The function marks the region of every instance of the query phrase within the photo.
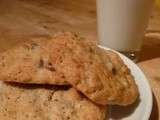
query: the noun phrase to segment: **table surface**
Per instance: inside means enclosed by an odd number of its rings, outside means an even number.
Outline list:
[[[53,35],[58,31],[73,31],[80,32],[81,35],[92,41],[97,41],[96,20],[96,0],[1,0],[0,3],[0,52],[1,52],[10,48],[17,44],[18,44],[29,39],[40,37],[45,38]],[[154,105],[152,114],[150,120],[160,120],[159,114],[160,114],[160,67],[160,52],[160,8],[159,10],[155,7],[153,10],[144,38],[143,44],[140,56],[140,61],[139,65],[142,69],[150,82],[154,95]]]

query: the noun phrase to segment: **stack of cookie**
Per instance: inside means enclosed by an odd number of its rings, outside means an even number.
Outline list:
[[[106,114],[106,105],[110,104],[113,105],[120,105],[125,106],[134,103],[138,96],[138,89],[133,77],[127,67],[118,55],[111,51],[106,51],[96,46],[96,44],[90,43],[73,33],[67,32],[56,35],[52,39],[44,40],[32,40],[15,47],[5,52],[0,55],[0,80],[5,81],[1,83],[0,96],[0,118],[4,120],[105,120]]]

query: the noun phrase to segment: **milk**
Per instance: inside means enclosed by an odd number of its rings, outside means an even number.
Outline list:
[[[119,51],[139,51],[141,46],[143,35],[144,37],[144,32],[147,25],[150,14],[154,0],[97,0],[97,10],[98,28],[98,32],[99,42],[101,45],[109,47]]]

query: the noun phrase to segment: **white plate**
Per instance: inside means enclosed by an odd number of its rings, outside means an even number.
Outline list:
[[[119,54],[122,59],[126,65],[130,68],[131,72],[135,78],[136,82],[136,83],[138,86],[140,94],[140,99],[135,104],[128,107],[127,107],[109,106],[109,120],[149,120],[150,114],[151,114],[152,106],[152,94],[151,89],[147,80],[145,76],[138,66],[133,62],[129,59],[123,55],[113,50],[111,50]],[[98,46],[104,49],[108,50],[110,48],[104,48],[106,47]]]

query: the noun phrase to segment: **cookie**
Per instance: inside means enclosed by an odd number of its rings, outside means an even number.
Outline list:
[[[102,106],[99,106],[93,103],[77,92],[75,89],[71,88],[65,88],[65,89],[57,87],[50,86],[30,85],[14,84],[2,83],[0,90],[0,118],[3,120],[105,120],[106,112],[106,107]]]
[[[109,100],[110,104],[115,104],[115,103],[119,105],[123,105],[125,106],[133,103],[138,99],[139,95],[138,87],[135,82],[135,80],[129,68],[125,64],[118,54],[110,50],[105,50],[101,49],[102,57],[105,62],[107,56],[107,58],[109,57],[111,65],[112,66],[110,70],[112,78],[112,82],[115,81],[113,82],[115,83],[111,83],[110,81],[108,81],[108,85],[109,83],[111,88],[110,91],[110,95],[108,96],[112,97],[110,101]]]
[[[83,70],[84,72],[80,79],[75,80],[70,78],[68,82],[69,83],[74,87],[80,91],[90,99],[96,103],[104,105],[109,104],[117,105],[121,105],[125,106],[133,103],[137,100],[138,96],[138,89],[134,79],[129,70],[127,66],[126,66],[118,55],[110,51],[106,53],[113,53],[111,54],[107,54],[105,53],[107,52],[99,48],[94,48],[89,60],[91,61],[83,61]],[[117,57],[115,59],[114,55],[115,56]],[[121,64],[119,65],[116,64]]]
[[[43,40],[31,41],[19,46],[0,55],[0,80],[16,82],[25,83],[47,84],[60,85],[70,85],[77,89],[91,100],[96,103],[104,105],[109,104],[127,105],[133,103],[136,99],[138,95],[137,87],[135,83],[134,79],[131,74],[126,65],[122,61],[119,56],[115,57],[111,54],[106,54],[103,50],[96,46],[96,44],[92,44],[81,38],[77,36],[77,34],[67,32],[58,35],[51,39]],[[118,62],[121,65],[118,68]],[[131,95],[129,99],[128,97],[129,93]],[[119,81],[119,76],[121,77]]]
[[[65,74],[69,74],[73,76],[71,78],[80,79],[78,78],[83,71],[79,67],[84,63],[78,63],[82,57],[83,56],[85,56],[90,57],[88,56],[92,53],[89,52],[90,49],[89,44],[75,34],[73,33],[67,32],[65,33],[59,34],[54,37],[55,38],[43,40],[42,39],[30,40],[5,52],[0,55],[0,80],[24,83],[48,84],[52,84],[61,85],[67,84],[68,79]],[[69,63],[69,67],[64,70],[63,69],[64,66],[68,66]],[[87,60],[91,58],[86,58],[85,58]],[[76,61],[78,58],[78,62]]]
[[[5,52],[0,55],[0,69],[1,71],[0,76],[0,80],[17,82],[24,83],[34,83],[41,84],[39,83],[52,84],[50,83],[59,84],[65,84],[65,81],[62,74],[54,69],[51,62],[48,60],[51,53],[50,52],[48,53],[49,50],[46,47],[48,43],[49,40],[35,40],[37,41],[32,40],[34,41],[29,41],[13,48]]]

